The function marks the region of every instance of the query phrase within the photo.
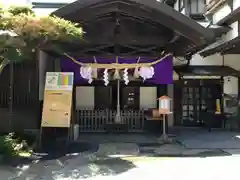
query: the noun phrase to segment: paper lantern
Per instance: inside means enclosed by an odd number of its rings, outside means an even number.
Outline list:
[[[92,78],[92,71],[93,71],[91,67],[81,67],[80,70],[80,74],[83,78],[88,80],[88,83],[92,83],[93,79]]]
[[[139,71],[139,75],[143,78],[144,82],[146,79],[151,79],[154,75],[154,68],[152,67],[141,67]]]
[[[160,96],[162,97],[158,98],[159,104],[159,114],[171,114],[171,101],[172,99],[170,97],[166,96]]]

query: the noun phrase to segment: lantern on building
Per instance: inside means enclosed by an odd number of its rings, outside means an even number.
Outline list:
[[[162,97],[158,98],[159,104],[159,115],[160,113],[163,117],[163,134],[162,136],[164,141],[168,140],[167,139],[166,128],[166,115],[173,113],[171,111],[171,103],[172,99],[170,97],[166,96],[160,96]]]
[[[170,97],[166,96],[160,96],[162,97],[158,98],[159,104],[159,114],[166,114],[164,115],[168,114],[171,114],[171,101],[172,99]]]

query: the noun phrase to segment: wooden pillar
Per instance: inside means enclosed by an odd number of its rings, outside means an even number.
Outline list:
[[[39,108],[38,106],[39,115],[37,125],[38,128],[40,128],[42,115],[43,102],[44,96],[45,79],[47,68],[47,54],[44,52],[39,50],[37,53],[37,58],[38,76],[38,92]]]

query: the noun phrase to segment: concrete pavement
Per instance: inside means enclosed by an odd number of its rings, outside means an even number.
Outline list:
[[[178,144],[170,144],[150,146],[140,146],[134,143],[101,143],[99,147],[98,151],[94,153],[80,153],[66,154],[65,156],[50,160],[36,160],[32,164],[20,166],[16,168],[0,168],[0,180],[80,180],[84,179],[91,180],[105,180],[132,179],[136,178],[141,179],[148,179],[150,175],[151,179],[159,179],[159,176],[165,180],[185,179],[183,180],[198,179],[201,177],[205,180],[221,179],[226,178],[230,175],[233,178],[230,180],[236,180],[232,176],[236,174],[237,170],[237,166],[240,162],[240,157],[227,156],[226,154],[221,154],[218,157],[213,154],[210,155],[214,157],[208,157],[207,151],[213,151],[210,149],[186,149],[185,147]],[[172,155],[180,156],[182,157],[168,157]],[[201,156],[200,153],[206,153],[205,156]],[[141,150],[147,147],[147,151],[143,150]]]
[[[67,154],[48,159],[36,159],[33,163],[22,165],[18,167],[12,167],[0,166],[0,180],[83,180],[106,180],[150,179],[179,180],[225,180],[229,179],[234,180],[238,180],[238,165],[240,162],[240,147],[238,150],[237,145],[230,146],[239,141],[231,138],[237,138],[237,134],[228,133],[224,135],[222,132],[209,134],[208,132],[193,132],[185,131],[186,134],[177,134],[178,139],[183,143],[159,144],[157,138],[153,139],[149,138],[127,138],[127,136],[117,136],[117,140],[113,137],[109,140],[102,141],[99,139],[94,142],[94,138],[89,142],[98,143],[98,145],[93,145],[95,150],[81,153],[76,152]],[[221,137],[213,137],[221,133]],[[122,141],[127,140],[127,142]]]
[[[55,162],[40,163],[31,167],[23,171],[18,171],[18,178],[10,174],[4,174],[0,171],[1,175],[1,178],[7,179],[26,180],[80,180],[84,179],[91,180],[111,180],[145,179],[159,180],[160,178],[166,180],[177,180],[181,179],[186,180],[227,180],[229,179],[234,180],[239,180],[238,165],[240,161],[240,157],[235,157],[230,156],[226,157],[188,158],[181,158],[137,157],[125,157],[109,159],[100,159],[92,161],[88,161],[84,162],[84,160],[78,157],[72,159],[62,166]],[[7,175],[7,177],[3,176]]]

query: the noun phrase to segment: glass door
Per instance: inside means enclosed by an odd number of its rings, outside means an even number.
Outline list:
[[[202,126],[203,123],[202,122],[200,118],[201,104],[201,100],[200,87],[185,87],[183,88],[182,101],[182,111],[181,124],[185,126]]]
[[[184,126],[205,126],[206,120],[204,116],[204,110],[207,108],[209,112],[214,113],[216,109],[216,99],[221,99],[222,90],[221,85],[217,80],[217,82],[215,81],[211,82],[207,80],[206,81],[196,80],[191,80],[194,81],[192,84],[190,83],[186,85],[183,85],[182,90],[181,107],[180,107],[182,111],[180,113],[182,114],[180,118],[180,124]]]

